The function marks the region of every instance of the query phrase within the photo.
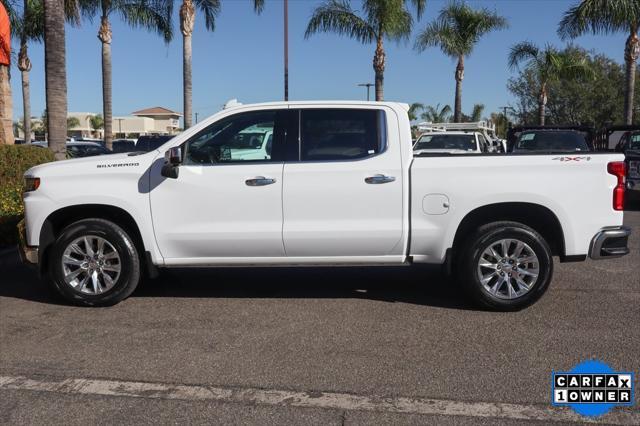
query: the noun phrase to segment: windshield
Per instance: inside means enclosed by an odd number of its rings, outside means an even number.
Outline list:
[[[476,145],[475,136],[472,134],[468,135],[464,134],[441,134],[439,135],[423,135],[419,138],[414,147],[414,150],[442,149],[476,151]]]
[[[578,132],[568,131],[539,131],[537,132],[523,132],[519,138],[514,151],[590,151],[584,136]]]
[[[171,139],[174,136],[164,135],[158,136],[141,136],[138,140],[135,146],[137,151],[143,151],[148,152],[157,149]]]

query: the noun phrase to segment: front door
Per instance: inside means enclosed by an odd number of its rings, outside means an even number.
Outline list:
[[[265,110],[234,114],[215,122],[183,144],[183,159],[177,180],[160,177],[160,165],[152,169],[150,196],[154,230],[159,248],[167,265],[233,263],[233,258],[267,258],[284,256],[282,236],[282,205],[283,157],[280,152],[284,137],[283,123],[286,111]]]

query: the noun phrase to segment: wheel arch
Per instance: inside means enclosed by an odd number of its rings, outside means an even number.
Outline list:
[[[145,247],[140,228],[134,218],[126,210],[112,205],[100,204],[84,204],[80,205],[71,205],[56,210],[47,216],[41,228],[39,238],[39,265],[41,273],[45,271],[51,247],[60,233],[66,226],[83,219],[97,218],[108,220],[123,228],[132,239],[141,257],[141,261],[149,268],[151,263],[148,254],[148,248]]]
[[[566,259],[565,242],[564,232],[560,221],[554,212],[547,207],[539,204],[523,202],[502,202],[478,207],[467,214],[460,223],[457,229],[453,240],[452,249],[454,257],[461,243],[479,227],[492,222],[503,221],[509,221],[518,222],[530,227],[539,233],[549,245],[554,256],[559,256],[562,262]]]

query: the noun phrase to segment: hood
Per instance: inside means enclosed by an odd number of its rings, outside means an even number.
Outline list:
[[[106,173],[130,172],[134,170],[146,170],[158,155],[158,151],[152,151],[150,152],[141,154],[135,153],[123,153],[77,158],[52,162],[39,165],[31,168],[25,172],[25,176],[43,177],[46,176],[78,176],[80,179],[82,176]]]

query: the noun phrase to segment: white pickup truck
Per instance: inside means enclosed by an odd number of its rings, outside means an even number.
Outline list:
[[[483,154],[464,156],[442,153],[414,156],[406,104],[386,102],[291,102],[234,106],[223,110],[172,139],[157,150],[146,153],[119,154],[62,161],[35,167],[26,172],[24,200],[26,213],[21,251],[24,261],[37,264],[54,288],[69,301],[92,306],[118,303],[133,292],[143,274],[156,275],[158,268],[230,266],[409,265],[416,263],[442,264],[481,305],[500,310],[520,309],[541,298],[553,276],[553,255],[566,262],[626,255],[629,229],[623,226],[625,171],[622,154]],[[237,155],[238,150],[247,150],[244,134],[255,128],[273,135],[265,153],[258,156]]]

